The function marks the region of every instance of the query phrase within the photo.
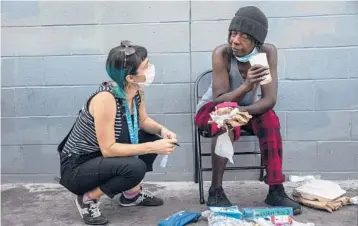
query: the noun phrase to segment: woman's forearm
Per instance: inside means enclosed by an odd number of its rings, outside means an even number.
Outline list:
[[[141,155],[152,153],[154,153],[152,147],[152,142],[147,142],[149,143],[133,144],[115,143],[109,147],[104,149],[101,149],[102,155],[105,157],[123,157]]]
[[[146,117],[140,124],[140,128],[146,132],[151,134],[160,135],[161,133],[162,128],[164,128],[164,126],[158,123],[149,117]]]

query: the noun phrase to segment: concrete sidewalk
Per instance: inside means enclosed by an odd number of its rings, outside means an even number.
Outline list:
[[[39,226],[68,225],[84,225],[74,204],[74,200],[75,196],[68,192],[63,188],[57,184],[2,184],[2,211],[1,222],[3,226]],[[165,202],[164,206],[156,207],[133,207],[127,208],[121,207],[116,203],[117,197],[112,201],[106,197],[102,199],[101,210],[110,220],[110,225],[132,226],[147,225],[155,225],[160,220],[165,218],[175,212],[181,210],[200,212],[207,209],[205,205],[200,205],[198,197],[198,185],[191,182],[172,182],[164,183],[145,183],[145,186],[159,196],[163,198]],[[266,206],[263,201],[267,193],[267,186],[259,182],[224,182],[224,188],[228,196],[232,202],[240,207],[255,207]],[[358,206],[347,206],[342,209],[334,213],[330,213],[306,208],[303,209],[303,214],[294,218],[296,220],[302,222],[313,222],[317,226],[354,226],[358,225]],[[354,195],[358,194],[358,181],[339,181],[342,188],[347,190],[349,195]],[[288,194],[291,194],[292,188],[298,186],[298,183],[286,183],[285,186]],[[201,220],[194,225],[207,225],[207,221]],[[205,193],[207,193],[208,184],[206,182],[205,187]]]

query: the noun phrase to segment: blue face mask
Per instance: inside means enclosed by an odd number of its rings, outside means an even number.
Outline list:
[[[256,47],[252,50],[253,51],[245,56],[240,57],[236,56],[234,57],[240,62],[245,63],[249,61],[251,57],[257,54],[258,52],[257,48]]]

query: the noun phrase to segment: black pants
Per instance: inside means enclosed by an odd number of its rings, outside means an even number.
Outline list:
[[[156,158],[157,154],[150,154],[139,156],[139,158],[133,157],[103,157],[100,153],[96,153],[91,156],[83,156],[79,157],[73,155],[64,159],[66,157],[61,157],[61,179],[60,183],[71,192],[77,195],[81,195],[98,187],[109,197],[112,198],[116,195],[124,191],[131,189],[140,183],[144,177],[146,172],[153,171],[153,163]],[[151,142],[161,138],[141,131],[139,134],[139,139],[140,143]]]

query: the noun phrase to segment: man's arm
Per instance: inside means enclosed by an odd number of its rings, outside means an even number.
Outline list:
[[[229,74],[228,69],[229,55],[227,51],[227,45],[222,45],[214,49],[212,56],[212,61],[213,75],[212,80],[213,100],[216,105],[222,102],[240,102],[249,91],[249,87],[244,84],[240,86],[231,92],[229,92],[230,88],[229,81]]]
[[[269,83],[262,86],[261,87],[262,94],[262,98],[258,101],[252,104],[252,105],[240,107],[240,110],[249,112],[251,115],[264,113],[265,112],[271,109],[275,106],[277,98],[277,92],[278,82],[277,69],[278,57],[277,50],[275,46],[271,44],[265,44],[263,47],[263,51],[266,52],[268,59],[269,66],[272,79],[272,82]]]

